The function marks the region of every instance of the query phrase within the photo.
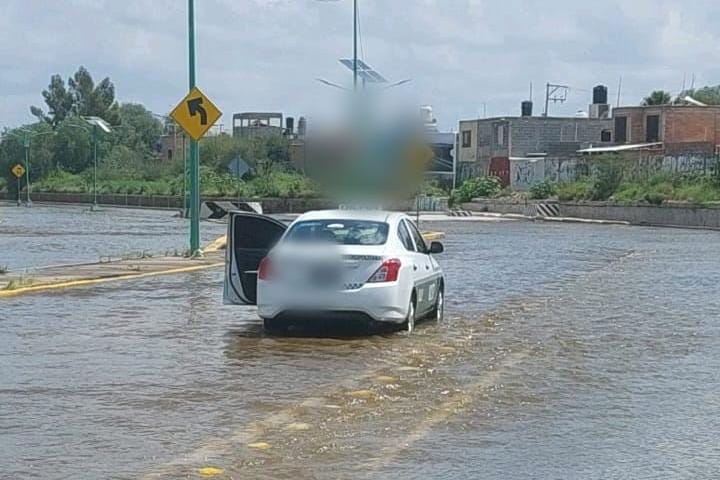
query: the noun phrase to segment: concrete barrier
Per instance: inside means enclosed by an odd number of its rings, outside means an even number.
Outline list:
[[[696,206],[677,203],[669,203],[660,205],[636,204],[618,204],[610,202],[560,202],[561,215],[565,217],[573,217],[617,221],[623,221],[638,225],[648,225],[709,228],[720,229],[720,207]]]
[[[626,222],[636,225],[645,225],[691,227],[720,229],[720,206],[700,206],[681,203],[665,203],[661,205],[653,205],[642,203],[623,204],[611,202],[601,202],[584,201],[580,202],[558,202],[559,217]],[[530,217],[537,217],[537,211],[535,206],[541,202],[531,200],[513,199],[473,199],[473,201],[463,204],[464,209],[477,212],[490,212],[504,214],[524,215]]]
[[[201,202],[248,203],[260,203],[263,212],[268,214],[285,213],[303,213],[311,210],[336,209],[341,202],[333,199],[323,198],[250,198],[202,197]],[[99,194],[97,198],[100,205],[112,206],[182,210],[183,206],[182,196],[129,195],[121,194]],[[46,203],[92,204],[93,200],[92,194],[77,193],[39,193],[32,193],[33,202]],[[435,197],[421,197],[420,203],[421,211],[447,211],[447,199]],[[415,198],[387,203],[383,205],[385,209],[411,212],[417,209]],[[0,200],[15,201],[16,197],[7,193],[0,192]]]

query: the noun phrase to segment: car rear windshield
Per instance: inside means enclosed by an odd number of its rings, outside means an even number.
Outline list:
[[[388,223],[362,220],[334,220],[324,220],[302,221],[293,225],[286,236],[284,241],[295,242],[325,242],[346,245],[382,245],[386,243],[389,229]]]

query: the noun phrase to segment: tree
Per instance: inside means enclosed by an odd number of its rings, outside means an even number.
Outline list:
[[[715,86],[706,86],[699,89],[690,90],[685,93],[694,99],[707,105],[720,105],[720,85]]]
[[[30,106],[31,113],[40,120],[48,123],[55,128],[69,116],[98,116],[115,125],[119,120],[117,103],[115,99],[114,85],[107,77],[96,85],[87,69],[81,66],[73,76],[68,79],[67,86],[59,73],[52,76],[48,88],[41,93],[48,108],[47,114],[40,107]]]
[[[48,107],[47,115],[41,108],[34,106],[30,107],[31,113],[41,121],[43,121],[55,127],[69,115],[70,115],[73,108],[73,96],[66,88],[65,83],[60,75],[56,74],[51,77],[50,83],[47,89],[43,90],[42,95]]]
[[[643,99],[641,105],[645,106],[660,105],[667,105],[671,103],[672,99],[671,95],[669,92],[661,90],[655,90],[648,96]]]
[[[152,113],[141,104],[133,103],[124,103],[119,106],[117,110],[119,121],[119,128],[113,129],[113,136],[117,143],[124,145],[136,151],[143,152],[147,154],[155,150],[163,130],[163,125],[161,121],[154,117]]]
[[[92,145],[91,134],[85,122],[81,119],[75,117],[71,117],[58,124],[56,131],[55,141],[53,147],[53,159],[58,169],[64,170],[74,173],[80,173],[92,164]]]
[[[98,116],[113,124],[118,123],[119,117],[117,112],[118,106],[115,100],[115,95],[114,86],[108,77],[104,78],[99,84],[95,85],[91,75],[85,67],[81,66],[75,74],[68,81],[69,90],[73,98],[73,111],[76,115],[85,116]]]

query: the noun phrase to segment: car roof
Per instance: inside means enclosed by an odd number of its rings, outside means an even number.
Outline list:
[[[338,209],[336,210],[319,210],[306,212],[298,217],[295,221],[338,219],[359,220],[363,220],[381,222],[389,222],[405,215],[400,212],[394,212],[379,210],[352,210]]]

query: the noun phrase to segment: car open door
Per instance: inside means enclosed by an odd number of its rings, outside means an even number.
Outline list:
[[[287,227],[284,223],[267,216],[245,212],[234,211],[229,213],[228,223],[223,304],[256,305],[257,272],[260,262],[283,235]]]

